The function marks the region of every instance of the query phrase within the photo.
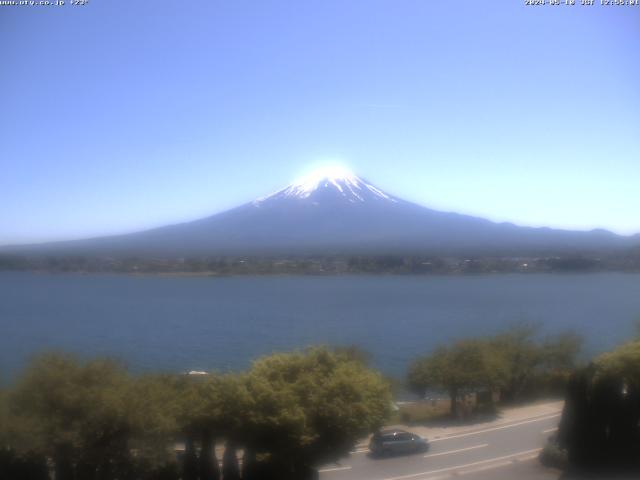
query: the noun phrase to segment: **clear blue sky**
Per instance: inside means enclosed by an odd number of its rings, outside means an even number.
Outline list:
[[[0,244],[73,238],[131,231],[206,216],[274,191],[320,162],[339,161],[394,195],[429,206],[524,224],[586,229],[599,226],[623,233],[640,233],[640,7],[524,7],[524,1],[455,2],[415,0],[163,1],[91,0],[86,7],[0,7]]]

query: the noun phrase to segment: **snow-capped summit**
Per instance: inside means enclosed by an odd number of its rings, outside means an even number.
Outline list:
[[[349,170],[341,166],[331,166],[317,170],[269,196],[261,197],[254,201],[254,205],[259,206],[270,200],[289,199],[310,200],[313,204],[323,200],[336,200],[340,202],[358,203],[373,200],[378,201],[383,200],[396,203],[397,199],[357,176]]]

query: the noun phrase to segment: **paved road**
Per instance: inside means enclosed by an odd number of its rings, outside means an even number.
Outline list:
[[[320,480],[437,480],[460,476],[474,480],[493,480],[517,478],[521,480],[549,480],[558,478],[558,474],[543,468],[538,464],[537,457],[540,450],[557,425],[560,415],[559,411],[538,416],[518,419],[510,422],[484,425],[437,438],[429,438],[430,448],[428,452],[413,455],[379,459],[371,458],[365,448],[360,448],[338,464],[323,466],[320,471]]]

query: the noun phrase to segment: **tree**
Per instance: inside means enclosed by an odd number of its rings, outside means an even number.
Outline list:
[[[221,375],[213,373],[204,375],[180,375],[164,376],[162,382],[171,401],[165,403],[172,410],[165,415],[173,415],[175,438],[184,442],[185,448],[182,463],[182,479],[218,480],[221,474],[215,451],[216,442],[226,438],[227,444],[223,461],[230,479],[233,475],[233,471],[238,469],[236,457],[236,444],[241,443],[252,443],[248,430],[247,424],[251,422],[250,410],[253,404],[245,385],[245,375]]]
[[[537,367],[542,363],[543,353],[535,341],[534,337],[538,329],[534,324],[524,323],[519,323],[509,328],[506,332],[498,335],[492,339],[493,347],[503,360],[506,374],[501,390],[501,401],[513,401],[517,400],[529,383]]]
[[[5,389],[0,387],[0,448],[6,448],[9,444],[10,439],[9,428],[9,410],[8,391]]]
[[[222,472],[224,480],[241,480],[239,463],[237,458],[236,447],[233,441],[228,440],[225,446],[225,450],[223,456],[223,465]]]
[[[622,378],[630,386],[640,390],[640,339],[621,346],[611,352],[605,353],[601,355],[596,359],[595,363],[597,367],[597,378],[602,378],[610,376],[616,376]]]
[[[391,398],[387,382],[377,373],[366,367],[361,356],[352,350],[340,351],[317,347],[303,352],[273,355],[256,361],[248,373],[236,375],[146,375],[132,378],[118,362],[102,359],[82,361],[71,355],[47,354],[34,359],[5,402],[0,394],[0,472],[9,478],[37,480],[48,477],[43,459],[52,458],[56,480],[83,478],[88,480],[153,479],[218,480],[220,474],[214,446],[219,439],[227,440],[223,463],[225,479],[240,478],[235,446],[244,447],[244,478],[270,478],[302,480],[315,477],[314,468],[318,463],[336,460],[349,452],[359,438],[381,427],[390,410]],[[175,444],[182,440],[186,444],[181,476],[175,457]]]
[[[347,359],[352,360],[358,362],[367,367],[371,365],[373,357],[370,352],[356,345],[351,344],[344,346],[337,346],[333,348],[334,353]]]
[[[208,375],[197,383],[196,394],[200,401],[200,408],[194,419],[195,423],[199,426],[201,438],[200,469],[200,480],[218,480],[220,476],[219,464],[215,452],[216,440],[223,437],[232,438],[234,429],[239,428],[238,420],[239,416],[237,397],[239,390],[238,379],[232,375]],[[235,456],[235,445],[229,441],[226,448],[230,451],[227,456],[231,455]]]
[[[518,323],[513,325],[504,332],[497,335],[490,340],[495,353],[501,356],[506,370],[506,375],[504,383],[501,389],[501,401],[506,402],[512,402],[520,400],[525,394],[530,394],[536,390],[540,391],[550,388],[549,384],[559,378],[565,383],[568,377],[575,367],[583,341],[581,336],[575,332],[569,331],[552,335],[541,341],[537,338],[539,329],[536,324],[528,323]]]
[[[548,370],[559,371],[569,371],[574,370],[577,366],[579,357],[583,347],[584,339],[581,334],[571,331],[566,331],[547,338],[541,345],[543,366]]]
[[[136,452],[136,459],[138,463],[138,470],[145,472],[151,478],[159,478],[163,475],[169,478],[178,478],[175,454],[175,445],[181,433],[178,421],[178,414],[180,403],[179,392],[175,389],[176,376],[164,374],[148,374],[133,379],[128,395],[128,404],[131,427],[130,447]]]
[[[503,358],[494,352],[490,343],[484,340],[471,339],[458,341],[450,347],[439,347],[432,354],[417,359],[411,364],[408,374],[408,384],[414,391],[423,396],[428,389],[441,389],[446,391],[449,395],[451,403],[451,413],[454,418],[458,416],[457,400],[462,390],[485,388],[491,389],[503,385],[506,375],[506,369]]]
[[[640,340],[640,318],[636,318],[634,321],[632,326],[633,330],[633,335],[635,339]]]
[[[187,480],[199,478],[203,480],[218,480],[220,476],[219,464],[215,452],[216,440],[227,435],[234,424],[233,400],[230,396],[235,380],[230,376],[223,376],[215,374],[205,375],[183,375],[175,378],[173,386],[177,400],[176,410],[177,414],[178,429],[185,442],[183,477]],[[199,455],[195,452],[199,444]]]
[[[580,370],[571,378],[559,429],[559,438],[562,446],[567,449],[569,460],[574,468],[602,469],[598,473],[607,472],[607,477],[613,477],[611,469],[633,470],[634,474],[631,478],[638,478],[640,468],[640,341],[634,341],[598,357],[589,367]]]
[[[336,460],[349,452],[360,437],[381,427],[389,413],[391,397],[388,385],[379,374],[368,369],[357,359],[322,348],[314,348],[304,352],[272,355],[256,361],[244,380],[247,395],[243,397],[247,403],[244,418],[245,445],[250,451],[268,453],[273,474],[281,478],[305,479],[313,476],[312,467],[320,463]]]
[[[96,478],[110,478],[129,466],[130,454],[127,443],[130,431],[126,405],[126,395],[129,385],[129,379],[124,369],[118,364],[109,360],[95,360],[82,364],[74,356],[59,354],[47,354],[36,358],[29,367],[10,398],[10,406],[14,420],[14,445],[17,450],[37,452],[54,459],[56,480],[64,480],[78,476],[89,479]]]

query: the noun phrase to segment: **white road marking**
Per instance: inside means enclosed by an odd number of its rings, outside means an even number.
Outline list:
[[[424,455],[424,458],[428,458],[440,456],[462,452],[480,448],[486,447],[490,444],[482,444],[464,448],[437,453]]]
[[[320,473],[324,473],[340,471],[349,470],[353,467],[350,466],[346,466],[342,467],[340,467],[321,469],[317,471]]]
[[[531,460],[535,459],[539,457],[539,455],[538,455],[542,449],[541,449],[537,452],[533,452],[532,454],[520,457],[517,458],[512,461],[513,463],[518,462],[522,462]]]
[[[510,466],[514,464],[515,461],[520,462],[529,461],[538,457],[537,453],[533,453],[535,454],[523,456],[513,460],[499,462],[477,467],[459,472],[456,472],[456,474],[461,476],[480,472],[498,468],[506,466]],[[433,476],[426,480],[434,480]]]
[[[478,434],[494,431],[510,428],[522,425],[536,422],[546,420],[560,416],[560,413],[525,421],[512,424],[489,428],[487,429],[449,436],[445,437],[437,438],[430,440],[430,443],[465,437]]]
[[[550,428],[542,431],[542,433],[547,434],[545,433],[550,433],[555,431],[559,429],[556,427],[553,428]]]
[[[461,471],[459,472],[455,472],[457,476],[462,476],[498,468],[513,465],[512,461],[506,460],[507,461],[502,461],[494,463],[487,465],[479,466],[466,470]],[[433,480],[433,477],[428,477],[430,478],[426,480]]]
[[[499,462],[508,459],[540,452],[541,448],[519,452],[512,454],[478,461],[466,464],[454,466],[418,473],[386,478],[383,480],[401,480],[411,478],[422,477],[427,475],[441,473],[465,468],[494,462]]]

